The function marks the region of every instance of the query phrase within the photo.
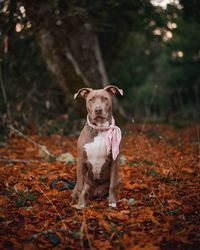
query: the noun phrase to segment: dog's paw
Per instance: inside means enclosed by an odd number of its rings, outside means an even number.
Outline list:
[[[76,204],[71,206],[77,209],[82,209],[86,207],[85,205],[80,205]]]
[[[116,202],[111,202],[110,204],[109,202],[109,207],[111,207],[116,208],[117,206]]]

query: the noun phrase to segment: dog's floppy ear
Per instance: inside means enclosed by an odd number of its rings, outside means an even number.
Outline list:
[[[109,85],[104,88],[104,89],[110,93],[112,95],[116,95],[114,94],[118,93],[122,95],[123,95],[123,90],[118,88],[119,87],[117,87],[113,85]]]
[[[76,97],[80,95],[81,96],[84,98],[86,98],[88,94],[89,94],[92,89],[90,88],[83,88],[79,89],[77,93],[74,94],[74,99],[78,98]]]

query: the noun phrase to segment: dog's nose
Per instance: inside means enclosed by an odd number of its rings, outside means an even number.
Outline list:
[[[97,115],[102,113],[102,108],[100,107],[96,107],[95,110],[95,114],[97,114]]]

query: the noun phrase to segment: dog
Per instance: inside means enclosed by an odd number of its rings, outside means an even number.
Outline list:
[[[81,88],[74,96],[74,100],[79,96],[83,97],[86,101],[87,117],[87,121],[83,129],[80,134],[77,145],[77,171],[76,169],[77,181],[71,197],[78,200],[77,208],[84,208],[87,204],[87,199],[100,198],[108,195],[109,206],[116,207],[116,193],[119,182],[119,152],[121,137],[121,129],[115,125],[115,121],[112,112],[112,96],[118,93],[123,95],[123,90],[113,85],[109,85],[102,89],[93,90],[92,88]]]

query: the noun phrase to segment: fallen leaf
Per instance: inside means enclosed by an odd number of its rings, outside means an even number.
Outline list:
[[[160,225],[160,224],[156,218],[154,217],[152,209],[148,207],[147,207],[143,209],[141,209],[139,210],[135,216],[136,217],[131,218],[126,222],[127,224],[139,222],[144,222],[149,220],[156,224],[156,225]]]
[[[109,211],[107,214],[107,218],[110,219],[117,219],[121,221],[124,221],[128,219],[129,217],[130,211],[128,210],[124,210],[120,211]]]
[[[166,201],[169,203],[167,204],[173,204],[182,205],[182,202],[178,201],[179,200],[170,199]]]
[[[32,213],[30,212],[32,211],[25,209],[27,208],[21,207],[18,209],[19,214],[23,216],[27,216]]]
[[[183,170],[181,171],[189,174],[191,174],[195,171],[191,168],[187,167],[184,167],[180,170]]]
[[[98,222],[106,231],[110,233],[112,230],[110,224],[103,219],[99,219]]]

